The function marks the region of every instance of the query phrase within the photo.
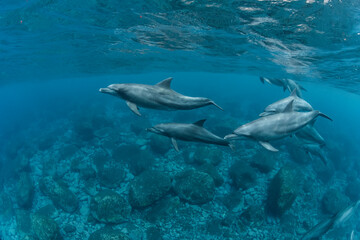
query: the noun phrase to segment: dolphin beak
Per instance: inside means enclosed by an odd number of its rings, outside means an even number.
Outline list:
[[[109,88],[101,88],[100,87],[99,92],[104,93],[110,94],[114,94],[117,93],[113,90]]]
[[[227,135],[223,138],[226,140],[234,140],[238,138],[239,138],[239,136],[235,134],[230,134],[228,135]]]

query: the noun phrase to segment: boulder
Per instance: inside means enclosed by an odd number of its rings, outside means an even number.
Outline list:
[[[22,173],[21,172],[19,181],[17,182],[16,189],[16,199],[18,206],[24,208],[31,208],[34,195],[34,186],[31,178],[29,174],[27,173]]]
[[[338,190],[334,189],[329,189],[324,195],[322,199],[322,206],[325,213],[331,214],[335,214],[349,205],[350,201],[348,197]]]
[[[214,196],[215,192],[215,186],[213,178],[209,174],[195,170],[189,169],[190,170],[185,170],[177,175],[176,174],[174,185],[174,189],[178,196],[182,199],[192,204],[203,204],[208,202],[212,200]]]
[[[41,189],[42,193],[50,198],[55,206],[67,212],[72,213],[77,210],[79,203],[78,199],[77,198],[73,192],[69,190],[65,183],[60,180],[56,180],[52,177],[50,176],[46,176],[41,179],[39,183],[40,191]]]
[[[295,167],[290,165],[286,165],[281,168],[271,181],[268,191],[267,204],[267,209],[270,214],[277,216],[281,216],[291,207],[297,196],[300,189],[300,179],[299,173]]]
[[[278,155],[277,153],[266,151],[268,150],[259,150],[252,158],[252,160],[250,164],[253,167],[257,169],[262,173],[267,173],[271,171],[273,169],[277,159]]]
[[[166,137],[155,134],[152,134],[150,138],[150,143],[149,141],[150,147],[150,148],[154,153],[162,155],[166,153],[166,152],[170,150],[171,146],[170,140]]]
[[[90,208],[90,212],[93,217],[100,222],[117,224],[125,222],[128,218],[131,212],[131,207],[127,201],[121,196],[117,193],[113,191],[109,190],[103,190],[96,195],[91,199]]]
[[[114,188],[119,187],[125,176],[125,172],[123,167],[122,167],[118,164],[113,165],[115,166],[109,166],[99,169],[98,174],[99,183],[103,186],[109,188]]]
[[[59,226],[57,224],[54,220],[48,217],[41,214],[35,213],[31,218],[32,231],[38,240],[62,240],[63,238],[60,232]]]
[[[256,178],[256,173],[254,169],[244,162],[242,161],[237,161],[230,167],[229,172],[230,177],[232,180],[232,185],[237,189],[241,188],[243,189],[247,189],[251,187],[255,184]]]
[[[113,230],[113,229],[109,227],[105,227],[98,230],[91,234],[88,240],[129,240],[129,239],[125,234],[120,231],[122,230]]]
[[[171,187],[171,181],[170,177],[166,174],[159,171],[149,170],[144,172],[132,180],[130,184],[129,195],[129,201],[132,207],[137,208],[145,207],[150,205],[161,198],[167,194]]]
[[[205,163],[199,167],[198,168],[199,171],[209,174],[213,179],[216,187],[217,187],[221,186],[224,182],[224,180],[222,176],[221,176],[217,170],[212,164],[208,163]]]

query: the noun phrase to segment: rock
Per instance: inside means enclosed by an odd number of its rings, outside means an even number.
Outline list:
[[[90,235],[89,240],[130,240],[126,235],[121,232],[121,230],[113,230],[113,229],[109,227],[105,227],[96,231]]]
[[[234,191],[223,197],[222,202],[223,200],[223,203],[228,209],[229,210],[233,212],[239,212],[243,210],[244,206],[244,197],[242,193],[238,191]]]
[[[286,165],[279,170],[279,171],[274,177],[271,182],[268,190],[267,205],[267,209],[270,214],[277,216],[281,216],[291,207],[297,196],[300,188],[300,179],[299,174],[296,168],[290,165]]]
[[[55,207],[51,204],[47,205],[37,210],[37,213],[50,218],[54,217],[57,213],[57,211]]]
[[[251,187],[255,184],[256,178],[256,174],[255,170],[244,162],[242,161],[237,161],[231,166],[229,171],[229,175],[232,180],[232,182],[233,186],[237,189],[241,188],[243,189],[247,189]]]
[[[60,159],[64,160],[65,159],[71,158],[79,149],[78,147],[72,144],[68,144],[64,146],[59,150],[60,158]]]
[[[34,188],[32,180],[29,174],[27,173],[22,173],[21,172],[19,181],[17,182],[16,189],[16,199],[18,206],[24,208],[31,208],[33,200],[34,194]]]
[[[159,171],[149,170],[144,172],[140,175],[133,179],[130,184],[129,195],[129,201],[132,207],[138,208],[145,207],[150,205],[161,198],[167,194],[171,187],[171,181],[170,177],[166,174]]]
[[[210,235],[215,236],[222,236],[222,223],[221,219],[215,218],[214,218],[209,221],[208,221],[206,226],[206,230]]]
[[[89,167],[80,168],[80,174],[83,180],[85,180],[85,181],[91,178],[96,178],[96,172],[93,168],[88,166]]]
[[[39,185],[40,189],[44,195],[48,196],[51,199],[55,206],[60,208],[67,212],[72,213],[77,210],[79,203],[77,198],[73,192],[68,189],[65,183],[64,183],[60,180],[56,180],[52,177],[50,176],[46,176],[41,179]]]
[[[331,214],[335,214],[337,213],[344,208],[348,206],[350,202],[349,199],[349,198],[339,191],[335,189],[329,189],[324,195],[322,199],[322,206],[325,213]]]
[[[150,137],[150,143],[149,141],[150,147],[150,148],[154,153],[162,155],[169,151],[171,147],[171,144],[168,138],[166,137],[155,134],[152,134]]]
[[[215,185],[213,179],[206,173],[205,173],[191,169],[185,170],[177,175],[175,178],[174,189],[177,194],[180,198],[193,204],[203,204],[208,202],[212,200],[214,196],[215,192]]]
[[[148,213],[147,212],[146,219],[150,222],[155,223],[161,220],[164,220],[168,218],[171,218],[173,214],[175,214],[177,210],[180,206],[180,199],[177,197],[170,197],[172,198],[168,198],[162,199],[155,204]]]
[[[156,227],[149,227],[146,231],[146,240],[161,240],[163,239],[161,233],[161,231]]]
[[[34,234],[38,240],[62,240],[63,238],[61,235],[59,227],[55,221],[50,218],[45,216],[37,213],[32,216],[31,220],[32,226],[32,230]]]
[[[18,209],[15,214],[16,218],[16,226],[17,226],[16,230],[18,233],[25,234],[30,234],[31,232],[31,224],[30,213],[28,210],[24,210]]]
[[[355,180],[355,181],[349,183],[346,188],[345,192],[348,197],[353,201],[356,201],[360,199],[360,182],[359,180]]]
[[[91,199],[90,208],[90,212],[93,217],[100,222],[107,223],[112,223],[116,224],[124,222],[128,219],[131,211],[131,208],[128,202],[121,196],[117,193],[113,191],[109,190],[103,190],[96,195]]]
[[[222,176],[221,176],[217,170],[212,164],[208,163],[204,163],[204,164],[197,168],[200,171],[209,174],[213,179],[216,187],[217,187],[221,186],[224,182],[224,180]]]
[[[0,192],[0,215],[2,215],[6,220],[11,218],[14,214],[13,205],[13,203],[9,195],[3,192]]]
[[[252,158],[252,160],[250,164],[252,167],[257,168],[260,172],[264,173],[268,173],[269,172],[273,169],[277,159],[278,155],[277,153],[266,151],[268,150],[259,150]]]
[[[120,161],[129,165],[130,172],[136,176],[148,169],[153,165],[154,161],[154,157],[150,151],[148,150],[143,150],[137,145],[125,145],[119,147],[113,151],[113,157],[115,161]]]
[[[66,224],[63,229],[65,231],[63,232],[70,233],[76,232],[76,227],[75,226],[70,224]]]
[[[218,148],[209,147],[205,146],[201,146],[195,149],[197,150],[193,153],[189,152],[184,156],[186,162],[189,163],[193,163],[199,165],[203,165],[201,164],[207,163],[211,164],[215,166],[219,164],[221,161],[223,157],[223,155],[222,151]]]
[[[103,186],[107,187],[108,188],[114,188],[119,187],[125,176],[125,174],[124,167],[122,167],[118,164],[114,164],[113,166],[105,167],[101,169],[99,169],[98,174],[99,179],[99,183]]]
[[[264,211],[262,207],[260,206],[251,205],[241,214],[241,218],[246,221],[247,224],[250,225],[254,224],[257,226],[262,226],[262,225],[264,221]]]
[[[89,194],[87,195],[93,196],[97,194],[98,193],[97,188],[97,183],[96,179],[92,178],[91,178],[87,180],[84,185],[84,189],[85,193]]]

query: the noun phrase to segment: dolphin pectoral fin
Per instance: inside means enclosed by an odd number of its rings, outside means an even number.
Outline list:
[[[274,152],[278,152],[279,150],[275,148],[268,142],[259,141],[260,144],[265,148],[270,151]]]
[[[136,104],[132,103],[133,102],[126,101],[127,106],[129,107],[131,111],[135,113],[136,115],[141,116],[141,115],[138,108]]]
[[[210,105],[211,104],[215,106],[221,110],[224,111],[224,109],[222,108],[213,101],[210,101]]]
[[[175,138],[171,138],[171,141],[176,151],[179,152],[179,150],[176,139]]]

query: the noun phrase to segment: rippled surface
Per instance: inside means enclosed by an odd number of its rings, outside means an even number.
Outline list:
[[[360,26],[360,2],[355,0],[345,1],[317,1],[313,0],[301,1],[257,1],[159,0],[133,1],[89,0],[85,1],[25,0],[3,0],[0,4],[0,27],[1,31],[0,48],[0,77],[2,82],[31,78],[42,79],[108,74],[134,73],[152,71],[200,71],[223,72],[250,72],[256,75],[263,75],[275,77],[288,77],[303,81],[324,81],[353,92],[359,92]]]

